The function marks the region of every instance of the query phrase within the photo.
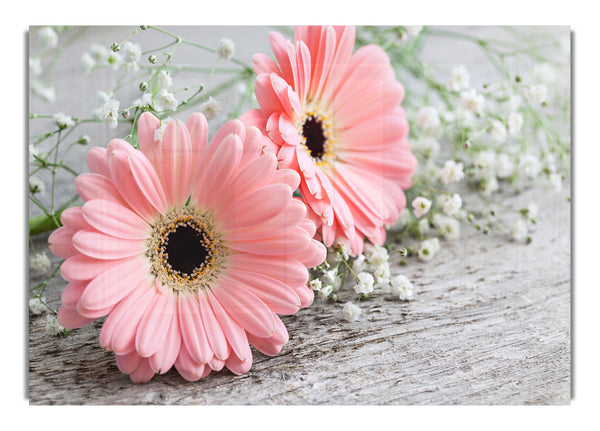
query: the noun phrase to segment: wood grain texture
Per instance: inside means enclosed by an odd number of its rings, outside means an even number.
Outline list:
[[[312,307],[283,318],[291,339],[279,356],[270,358],[254,350],[254,364],[249,373],[238,377],[228,371],[214,372],[199,382],[189,383],[172,370],[144,385],[136,385],[117,369],[112,353],[103,350],[98,343],[101,320],[76,331],[68,337],[51,336],[44,333],[45,318],[30,315],[29,334],[29,399],[31,404],[285,404],[335,405],[356,404],[568,404],[570,397],[570,206],[563,197],[536,194],[536,201],[541,203],[538,227],[530,245],[512,243],[501,233],[484,235],[464,225],[462,240],[446,244],[432,261],[427,263],[411,260],[405,267],[394,263],[392,273],[405,273],[413,282],[418,293],[413,301],[402,302],[383,292],[362,303],[363,312],[359,321],[347,322],[340,319],[341,304],[333,304],[316,299]],[[58,277],[47,287],[46,296],[51,304],[57,306],[65,283]]]

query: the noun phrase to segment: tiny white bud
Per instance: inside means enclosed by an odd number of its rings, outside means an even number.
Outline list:
[[[360,307],[350,302],[347,302],[344,306],[342,310],[342,314],[345,319],[349,321],[353,321],[357,319],[361,315],[361,311]]]
[[[413,214],[418,218],[419,218],[427,213],[431,207],[432,202],[429,199],[419,196],[412,201]]]
[[[226,38],[224,38],[220,40],[217,50],[219,57],[226,59],[230,59],[235,53],[235,46],[234,42],[230,39]]]

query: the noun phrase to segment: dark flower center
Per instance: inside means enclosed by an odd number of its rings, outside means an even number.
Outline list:
[[[305,121],[303,125],[303,135],[306,139],[305,144],[309,151],[311,156],[316,159],[321,160],[326,151],[325,147],[327,140],[323,130],[323,126],[321,120],[310,115]]]
[[[167,256],[167,261],[173,270],[182,274],[188,275],[192,274],[195,270],[202,268],[210,254],[205,245],[207,240],[205,232],[201,229],[186,225],[179,226],[173,231],[169,233],[165,241],[165,252]]]

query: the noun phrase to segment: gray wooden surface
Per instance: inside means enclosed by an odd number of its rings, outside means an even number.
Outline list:
[[[225,369],[195,383],[186,382],[173,370],[143,385],[135,385],[116,368],[113,354],[102,349],[98,342],[101,320],[75,331],[67,338],[45,334],[45,316],[29,315],[27,395],[31,404],[367,404],[569,404],[571,384],[571,280],[570,205],[566,200],[566,191],[558,195],[541,189],[516,196],[502,195],[503,199],[523,205],[534,200],[540,208],[532,243],[528,245],[510,242],[504,233],[493,231],[487,236],[463,225],[461,240],[454,243],[442,242],[442,249],[430,263],[411,259],[406,266],[392,265],[392,273],[405,273],[415,286],[416,296],[412,302],[401,302],[386,294],[379,294],[361,304],[364,312],[359,320],[350,323],[340,319],[341,304],[333,305],[317,298],[312,306],[292,316],[283,317],[291,338],[279,356],[270,358],[254,350],[254,365],[248,374],[237,377]],[[58,307],[65,282],[57,277],[46,288],[45,296],[52,306]],[[46,236],[40,236],[33,242],[38,251],[44,251]],[[69,177],[60,182],[59,193],[69,194]],[[31,273],[30,286],[37,284],[42,278]],[[75,74],[73,66],[64,65],[71,74]]]

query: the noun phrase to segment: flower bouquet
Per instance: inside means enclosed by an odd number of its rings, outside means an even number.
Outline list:
[[[459,240],[461,227],[504,233],[507,241],[530,243],[538,209],[534,202],[516,209],[494,199],[501,192],[546,186],[558,193],[570,182],[569,73],[568,41],[518,29],[500,29],[511,37],[489,40],[453,29],[410,27],[301,27],[271,30],[264,40],[271,52],[256,51],[250,64],[238,59],[236,42],[225,37],[212,46],[178,35],[177,30],[140,25],[120,40],[93,44],[79,57],[80,74],[113,78],[108,87],[96,88],[100,101],[93,115],[78,112],[29,113],[30,127],[44,130],[29,136],[30,270],[35,274],[51,273],[30,288],[29,307],[33,314],[47,313],[49,333],[64,334],[105,317],[99,337],[101,347],[114,352],[119,369],[135,382],[145,382],[172,369],[191,382],[226,368],[237,375],[250,371],[253,358],[251,346],[266,355],[277,355],[290,337],[280,317],[310,306],[316,300],[329,302],[342,321],[361,320],[362,303],[384,291],[402,302],[418,296],[412,281],[400,269],[417,259],[430,262],[445,243]],[[38,106],[47,112],[58,97],[51,83],[52,68],[85,28],[41,28],[31,31],[37,43],[29,62],[30,91]],[[425,41],[438,36],[477,45],[485,54],[494,73],[489,81],[473,86],[470,70],[461,63],[442,71],[421,58]],[[59,307],[49,304],[43,293],[49,281],[59,273],[66,282]],[[32,239],[47,231],[49,251],[62,260],[53,266],[44,251],[37,252]],[[189,52],[209,56],[209,67],[188,64]],[[73,192],[71,197],[57,191],[62,187]],[[87,169],[74,163],[85,157]]]

